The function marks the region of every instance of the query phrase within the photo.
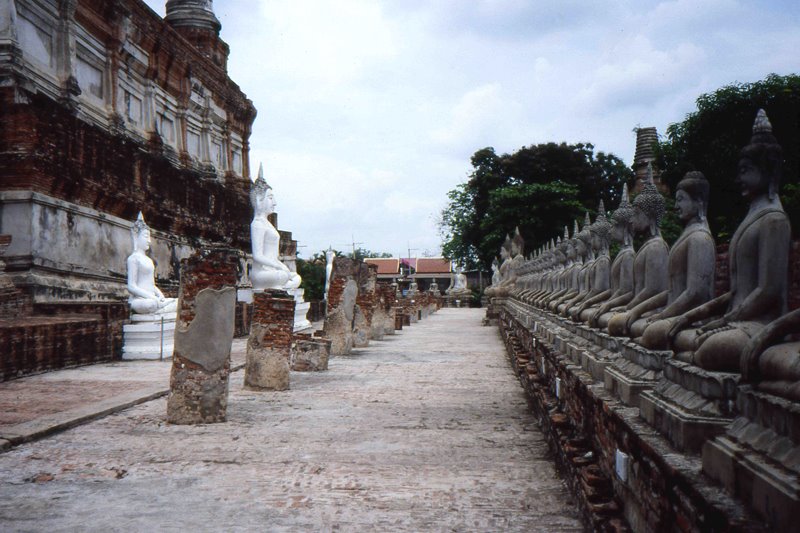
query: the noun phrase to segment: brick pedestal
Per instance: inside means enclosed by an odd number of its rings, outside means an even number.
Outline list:
[[[342,257],[335,257],[329,285],[327,313],[323,329],[326,337],[332,341],[331,355],[348,355],[352,350],[354,339],[353,328],[356,300],[358,296],[359,288],[356,280],[359,270],[359,263],[350,259]]]
[[[246,388],[254,390],[271,390],[280,391],[289,389],[290,381],[289,377],[295,305],[295,299],[283,290],[266,290],[254,294],[252,322],[247,347],[246,364],[244,382]]]
[[[228,387],[230,368],[230,351],[235,325],[236,286],[240,252],[229,249],[212,249],[198,252],[181,262],[181,284],[177,325],[175,333],[175,344],[170,382],[170,392],[167,404],[167,422],[175,424],[192,424],[224,422],[226,418]]]
[[[328,364],[331,345],[331,341],[323,338],[314,338],[310,335],[304,334],[295,334],[295,342],[293,350],[292,365],[292,370],[297,371],[324,371],[328,369]]]

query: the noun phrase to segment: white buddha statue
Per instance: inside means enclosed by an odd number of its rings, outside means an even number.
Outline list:
[[[280,237],[278,232],[268,219],[268,215],[274,212],[276,205],[272,189],[263,178],[263,165],[259,169],[258,179],[253,184],[250,195],[252,205],[254,209],[254,217],[251,223],[251,232],[253,267],[250,277],[254,290],[276,289],[287,290],[298,288],[302,280],[298,274],[292,271],[279,260],[279,247]]]
[[[325,293],[325,299],[327,300],[329,291],[334,259],[336,254],[336,252],[329,245],[329,249],[325,251],[326,263],[326,270]]]
[[[150,232],[140,212],[132,228],[133,253],[127,258],[127,287],[130,294],[129,301],[133,314],[175,314],[177,310],[177,300],[173,298],[165,298],[162,292],[156,287],[154,278],[155,266],[151,258],[146,255],[151,243]]]

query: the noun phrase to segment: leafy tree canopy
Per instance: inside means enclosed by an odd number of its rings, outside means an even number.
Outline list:
[[[439,226],[444,256],[457,261],[467,268],[488,268],[503,242],[506,234],[512,234],[518,226],[529,250],[561,234],[565,225],[572,227],[573,219],[582,219],[585,209],[594,214],[601,198],[609,209],[618,206],[622,182],[632,179],[632,172],[617,156],[600,152],[595,153],[593,144],[546,143],[522,148],[512,154],[497,155],[491,146],[477,151],[471,158],[473,170],[468,181],[448,192],[448,205],[440,215]]]
[[[773,131],[783,149],[784,161],[782,185],[780,191],[783,204],[790,218],[795,235],[800,229],[800,128],[800,76],[795,74],[784,76],[772,74],[762,81],[746,84],[734,84],[723,87],[713,93],[701,95],[697,100],[697,110],[690,114],[681,122],[672,124],[667,128],[666,137],[657,147],[657,165],[662,171],[661,179],[674,191],[677,184],[687,171],[698,170],[704,173],[712,186],[708,209],[708,218],[712,231],[720,242],[728,241],[745,214],[747,206],[735,181],[740,149],[750,142],[753,122],[759,108],[764,108],[773,126]]]

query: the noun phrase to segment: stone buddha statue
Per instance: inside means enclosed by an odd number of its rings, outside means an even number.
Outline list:
[[[513,261],[512,250],[512,240],[507,234],[505,240],[500,249],[501,260],[502,260],[499,270],[501,281],[497,286],[493,286],[486,290],[486,294],[491,297],[502,296],[507,296],[516,279],[512,265]]]
[[[577,233],[575,241],[576,249],[581,265],[578,277],[577,292],[573,290],[571,294],[575,294],[570,298],[562,298],[557,307],[557,313],[567,317],[569,311],[574,305],[582,300],[590,290],[590,283],[593,264],[595,260],[595,255],[592,245],[592,238],[589,228],[591,221],[586,211],[583,229]]]
[[[472,295],[468,288],[466,275],[464,275],[461,266],[455,268],[455,271],[452,286],[446,290],[446,293],[454,297],[463,297],[466,295]]]
[[[572,238],[566,239],[561,243],[564,243],[565,267],[565,271],[563,275],[563,284],[564,290],[554,295],[545,303],[548,309],[556,313],[559,307],[564,301],[568,301],[577,296],[580,290],[580,278],[582,270],[584,266],[583,255],[579,253],[579,248],[583,250],[582,246],[579,241],[580,228],[576,219],[574,225]]]
[[[554,245],[552,241],[545,245],[540,255],[538,271],[535,281],[535,290],[531,292],[528,298],[534,305],[540,305],[541,300],[549,297],[552,287],[551,278],[554,274],[554,271],[557,260]]]
[[[678,184],[675,196],[675,207],[684,226],[682,234],[670,249],[668,265],[669,279],[669,289],[645,301],[630,311],[626,328],[632,338],[641,337],[640,344],[651,349],[668,349],[667,334],[675,320],[686,312],[708,301],[713,297],[716,249],[706,218],[710,185],[701,172],[688,172]]]
[[[150,248],[151,242],[150,231],[140,212],[131,230],[133,246],[133,251],[127,259],[127,288],[129,292],[129,303],[133,314],[175,314],[177,310],[177,300],[173,298],[165,298],[163,294],[155,284],[155,265],[151,258],[146,255],[146,251]]]
[[[743,382],[753,383],[757,390],[788,399],[800,403],[800,342],[796,341],[783,342],[787,335],[800,333],[800,309],[796,309],[770,323],[753,336],[744,348],[740,361]]]
[[[759,109],[753,128],[752,141],[741,150],[736,181],[749,205],[748,213],[732,237],[729,249],[730,290],[725,294],[689,311],[674,323],[669,333],[676,358],[696,365],[707,370],[736,372],[740,371],[742,353],[748,342],[770,323],[785,313],[787,305],[788,266],[791,232],[790,223],[778,196],[782,163],[782,150],[772,133],[772,127],[764,111]],[[699,322],[701,327],[686,327]]]
[[[623,184],[623,190],[620,204],[611,217],[612,230],[611,235],[614,240],[620,243],[621,247],[616,256],[611,266],[609,291],[605,291],[584,303],[591,313],[588,319],[589,326],[595,327],[606,328],[609,320],[614,314],[609,310],[624,305],[632,299],[634,290],[633,267],[635,253],[633,247],[633,230],[632,223],[634,210],[629,200],[627,184]]]
[[[615,336],[625,336],[629,312],[640,304],[668,289],[668,266],[669,248],[660,233],[660,223],[665,211],[665,201],[653,182],[652,166],[648,165],[647,178],[641,192],[635,198],[633,204],[634,208],[633,225],[634,233],[646,235],[646,240],[634,257],[634,295],[622,311],[611,318],[608,323],[608,333]]]
[[[582,320],[581,315],[584,310],[583,303],[608,290],[610,283],[610,266],[609,247],[612,227],[606,216],[604,204],[601,199],[598,208],[598,214],[594,223],[589,226],[589,231],[591,238],[591,244],[595,257],[590,269],[588,292],[576,301],[567,313],[575,320],[585,321],[588,317],[588,313]]]
[[[492,271],[492,286],[498,285],[501,279],[499,269],[499,259],[495,258],[492,263],[491,267]]]
[[[272,189],[263,178],[263,166],[260,166],[258,176],[251,189],[250,197],[254,212],[254,216],[250,226],[251,232],[253,267],[250,277],[254,290],[259,291],[267,289],[280,289],[285,290],[296,289],[302,281],[300,276],[289,269],[279,258],[279,246],[280,236],[278,232],[268,219],[268,215],[274,212],[276,205]]]
[[[549,302],[560,297],[569,290],[568,281],[568,269],[572,264],[569,258],[569,249],[572,248],[572,255],[574,259],[574,247],[570,241],[568,228],[565,226],[563,239],[559,238],[553,251],[554,255],[554,266],[549,277],[551,278],[548,289],[546,293],[539,304],[541,307],[545,307]]]

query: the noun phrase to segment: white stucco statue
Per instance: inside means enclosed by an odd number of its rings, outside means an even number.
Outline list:
[[[325,292],[325,298],[327,301],[329,289],[333,266],[333,262],[335,257],[336,252],[329,246],[329,249],[325,251],[326,263],[326,269]]]
[[[134,314],[174,314],[177,310],[177,300],[173,298],[165,298],[162,292],[156,287],[154,278],[155,266],[151,258],[146,255],[151,243],[150,232],[140,212],[132,228],[133,251],[127,259],[127,287],[130,294],[129,303]]]
[[[268,219],[268,215],[274,212],[276,205],[272,189],[263,178],[263,165],[259,169],[258,179],[253,184],[250,195],[252,205],[254,209],[254,217],[251,223],[251,232],[253,267],[250,277],[254,290],[277,289],[289,290],[298,288],[302,280],[298,274],[293,272],[279,260],[279,233]]]

